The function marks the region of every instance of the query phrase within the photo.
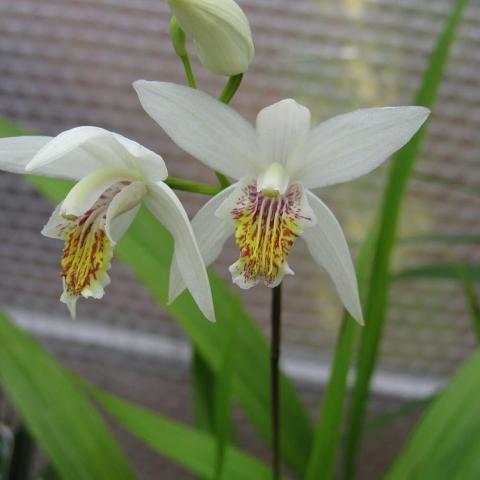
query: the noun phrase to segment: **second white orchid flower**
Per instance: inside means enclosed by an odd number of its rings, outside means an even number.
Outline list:
[[[214,314],[212,297],[205,267],[185,210],[174,193],[163,181],[167,176],[167,171],[163,158],[135,142],[120,135],[100,128],[87,126],[65,131],[53,139],[49,137],[27,136],[0,139],[0,169],[16,173],[27,173],[79,180],[64,200],[55,210],[42,232],[45,236],[64,240],[65,244],[61,261],[61,272],[64,288],[61,298],[74,317],[77,299],[81,296],[101,298],[109,281],[108,271],[115,244],[128,228],[143,202],[173,236],[175,243],[176,268],[180,270],[183,280],[205,316],[213,322]]]
[[[278,286],[285,274],[293,274],[286,260],[297,237],[303,237],[314,260],[329,273],[346,308],[358,322],[363,322],[356,277],[348,246],[340,225],[331,211],[310,189],[348,181],[370,172],[409,140],[427,118],[429,110],[422,107],[395,107],[364,109],[337,116],[312,129],[310,110],[291,99],[284,100],[261,110],[257,117],[256,129],[235,111],[204,93],[182,86],[160,82],[142,81],[134,84],[144,109],[180,147],[210,167],[234,178],[239,181],[212,198],[198,213],[192,223],[206,264],[212,263],[218,256],[226,239],[234,233],[239,249],[239,259],[229,267],[233,281],[243,288],[249,288],[262,280],[270,287]],[[170,293],[173,298],[185,288],[175,264],[171,271]]]

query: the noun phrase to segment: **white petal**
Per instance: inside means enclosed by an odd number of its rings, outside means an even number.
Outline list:
[[[42,229],[41,234],[48,238],[59,239],[64,240],[64,232],[66,228],[70,225],[71,221],[64,218],[61,214],[62,206],[61,202],[54,210],[46,224]]]
[[[224,244],[228,237],[232,235],[234,231],[234,225],[230,219],[218,218],[215,214],[218,208],[233,191],[236,186],[236,183],[221,192],[211,199],[200,209],[191,222],[198,246],[205,264],[207,266],[214,262],[220,254]],[[176,256],[174,256],[170,273],[169,296],[171,302],[185,289],[185,284],[181,276],[177,263]]]
[[[172,190],[162,182],[156,184],[149,184],[145,204],[173,236],[175,244],[175,257],[184,281],[203,314],[211,321],[215,319],[213,303],[207,272],[186,213],[181,203]]]
[[[355,271],[347,243],[341,227],[333,214],[323,202],[311,192],[307,192],[307,198],[316,217],[316,224],[312,227],[305,229],[302,235],[314,260],[326,270],[332,278],[342,302],[351,315],[362,325],[363,319]]]
[[[21,136],[17,137],[0,138],[0,170],[22,174],[26,173],[25,167],[39,150],[51,140],[51,137],[41,136]],[[48,171],[44,173],[48,175]]]
[[[62,204],[62,214],[66,216],[72,216],[77,217],[83,214],[92,207],[102,194],[111,186],[121,181],[131,181],[140,180],[137,172],[124,169],[110,168],[106,168],[92,172],[81,180],[70,190]]]
[[[114,197],[109,206],[106,213],[105,230],[113,245],[120,239],[129,227],[138,212],[142,201],[146,193],[145,183],[140,181],[132,183],[124,188]]]
[[[275,162],[282,164],[286,168],[288,173],[293,169],[301,153],[311,127],[311,116],[309,110],[292,99],[285,99],[261,110],[257,116],[256,125],[259,142],[262,153],[261,160],[264,165]]]
[[[368,173],[378,166],[393,153],[407,143],[425,121],[429,114],[429,110],[423,107],[387,107],[381,108],[363,109],[337,116],[322,123],[312,130],[305,146],[304,156],[293,177],[302,181],[307,188],[313,188],[330,185],[347,181]]]
[[[176,144],[196,158],[211,168],[238,179],[246,175],[255,175],[258,171],[258,151],[255,132],[252,126],[234,110],[203,92],[191,88],[164,82],[151,82],[140,80],[133,83],[142,105],[145,110],[165,131]]]
[[[47,167],[51,175],[67,178],[80,179],[99,169],[112,168],[136,169],[144,175],[148,175],[151,181],[157,181],[166,178],[167,174],[166,168],[162,158],[139,144],[120,135],[101,128],[89,126],[84,126],[68,130],[60,134],[43,147],[34,157],[27,166],[27,170],[33,173],[42,173]]]

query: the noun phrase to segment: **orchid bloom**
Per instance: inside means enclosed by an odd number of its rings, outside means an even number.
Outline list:
[[[0,169],[16,173],[27,173],[78,180],[64,200],[55,210],[42,231],[44,236],[63,240],[65,244],[61,261],[61,276],[63,280],[63,293],[60,300],[66,304],[74,318],[77,300],[80,296],[100,298],[104,295],[104,288],[109,282],[108,270],[115,245],[131,224],[143,201],[150,210],[171,233],[175,241],[175,265],[200,308],[208,319],[214,320],[213,304],[207,273],[188,218],[177,196],[163,181],[167,176],[167,170],[162,157],[135,142],[115,133],[97,127],[85,126],[66,131],[55,137],[26,136],[0,139]]]
[[[214,197],[198,212],[192,223],[202,254],[207,265],[217,258],[226,239],[233,234],[240,251],[239,258],[230,268],[233,281],[243,288],[249,288],[261,281],[271,287],[278,285],[286,274],[293,274],[286,260],[297,237],[303,237],[314,260],[329,273],[346,308],[358,322],[363,322],[356,277],[348,246],[341,228],[333,213],[310,189],[348,181],[370,172],[409,140],[427,118],[429,110],[422,107],[394,107],[363,109],[337,116],[312,128],[310,110],[291,99],[281,101],[261,110],[257,117],[255,128],[232,109],[202,92],[175,84],[140,80],[134,84],[144,109],[165,131],[175,143],[208,166],[234,178],[238,181]],[[175,297],[183,290],[184,285],[174,264],[171,272],[170,287],[171,296]]]
[[[250,26],[247,18],[240,6],[233,0],[168,0],[169,5],[176,20],[184,32],[193,39],[199,61],[214,74],[231,76],[246,72],[254,56],[254,46]]]

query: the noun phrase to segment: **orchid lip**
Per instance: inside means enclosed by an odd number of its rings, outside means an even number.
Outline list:
[[[289,185],[289,178],[283,166],[277,162],[272,162],[267,168],[258,178],[257,183],[257,190],[260,191],[264,195],[270,198],[276,198],[285,193]]]
[[[291,184],[285,192],[280,195],[278,185],[267,182],[275,177],[267,175],[263,184],[264,189],[260,190],[258,184],[262,182],[249,181],[240,186],[240,190],[229,213],[235,225],[235,237],[240,253],[239,259],[230,268],[233,281],[243,288],[250,288],[262,280],[268,286],[272,287],[278,284],[285,274],[292,273],[286,264],[286,260],[297,237],[301,235],[304,228],[314,222],[306,203],[303,189],[300,183]],[[274,187],[276,191],[274,196],[269,194]],[[274,170],[279,171],[275,165]]]

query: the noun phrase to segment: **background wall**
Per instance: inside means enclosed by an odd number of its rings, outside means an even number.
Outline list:
[[[213,175],[175,146],[142,110],[130,83],[138,78],[183,82],[182,71],[169,43],[167,5],[160,0],[0,0],[0,113],[33,130],[52,135],[73,126],[92,124],[122,133],[163,154],[171,175],[214,181]],[[171,416],[190,419],[189,346],[181,330],[155,303],[124,267],[115,263],[104,301],[80,301],[77,321],[72,324],[63,305],[58,303],[61,285],[58,273],[61,244],[38,235],[53,208],[23,179],[0,172],[0,303],[20,322],[43,339],[64,360],[101,385]],[[450,0],[376,0],[246,0],[239,1],[250,19],[256,44],[256,59],[232,105],[252,121],[259,109],[289,95],[309,106],[316,121],[359,107],[410,104],[437,35],[452,5]],[[457,36],[421,158],[411,183],[400,236],[409,237],[434,232],[480,231],[480,157],[480,6],[472,1]],[[455,282],[416,280],[396,280],[391,291],[392,305],[370,408],[372,415],[395,409],[400,404],[432,394],[471,351],[474,343],[463,295]],[[318,407],[341,314],[340,304],[327,276],[313,265],[302,242],[298,242],[289,262],[297,274],[285,281],[285,367],[299,384],[314,415]],[[354,251],[366,233],[380,193],[385,168],[357,182],[317,191],[338,215]],[[408,433],[415,414],[366,434],[359,478],[378,478]],[[479,245],[402,242],[397,249],[395,271],[456,256],[470,263],[480,260]],[[145,478],[181,479],[189,476],[154,456],[130,437],[122,434]],[[245,301],[268,333],[269,290],[260,286],[245,296]],[[253,451],[266,451],[239,413],[239,424],[243,439]],[[223,83],[195,65],[199,83],[213,94],[220,91]],[[215,266],[226,277],[226,267],[236,259],[236,247],[231,243]],[[192,215],[206,198],[186,193],[182,197]]]

